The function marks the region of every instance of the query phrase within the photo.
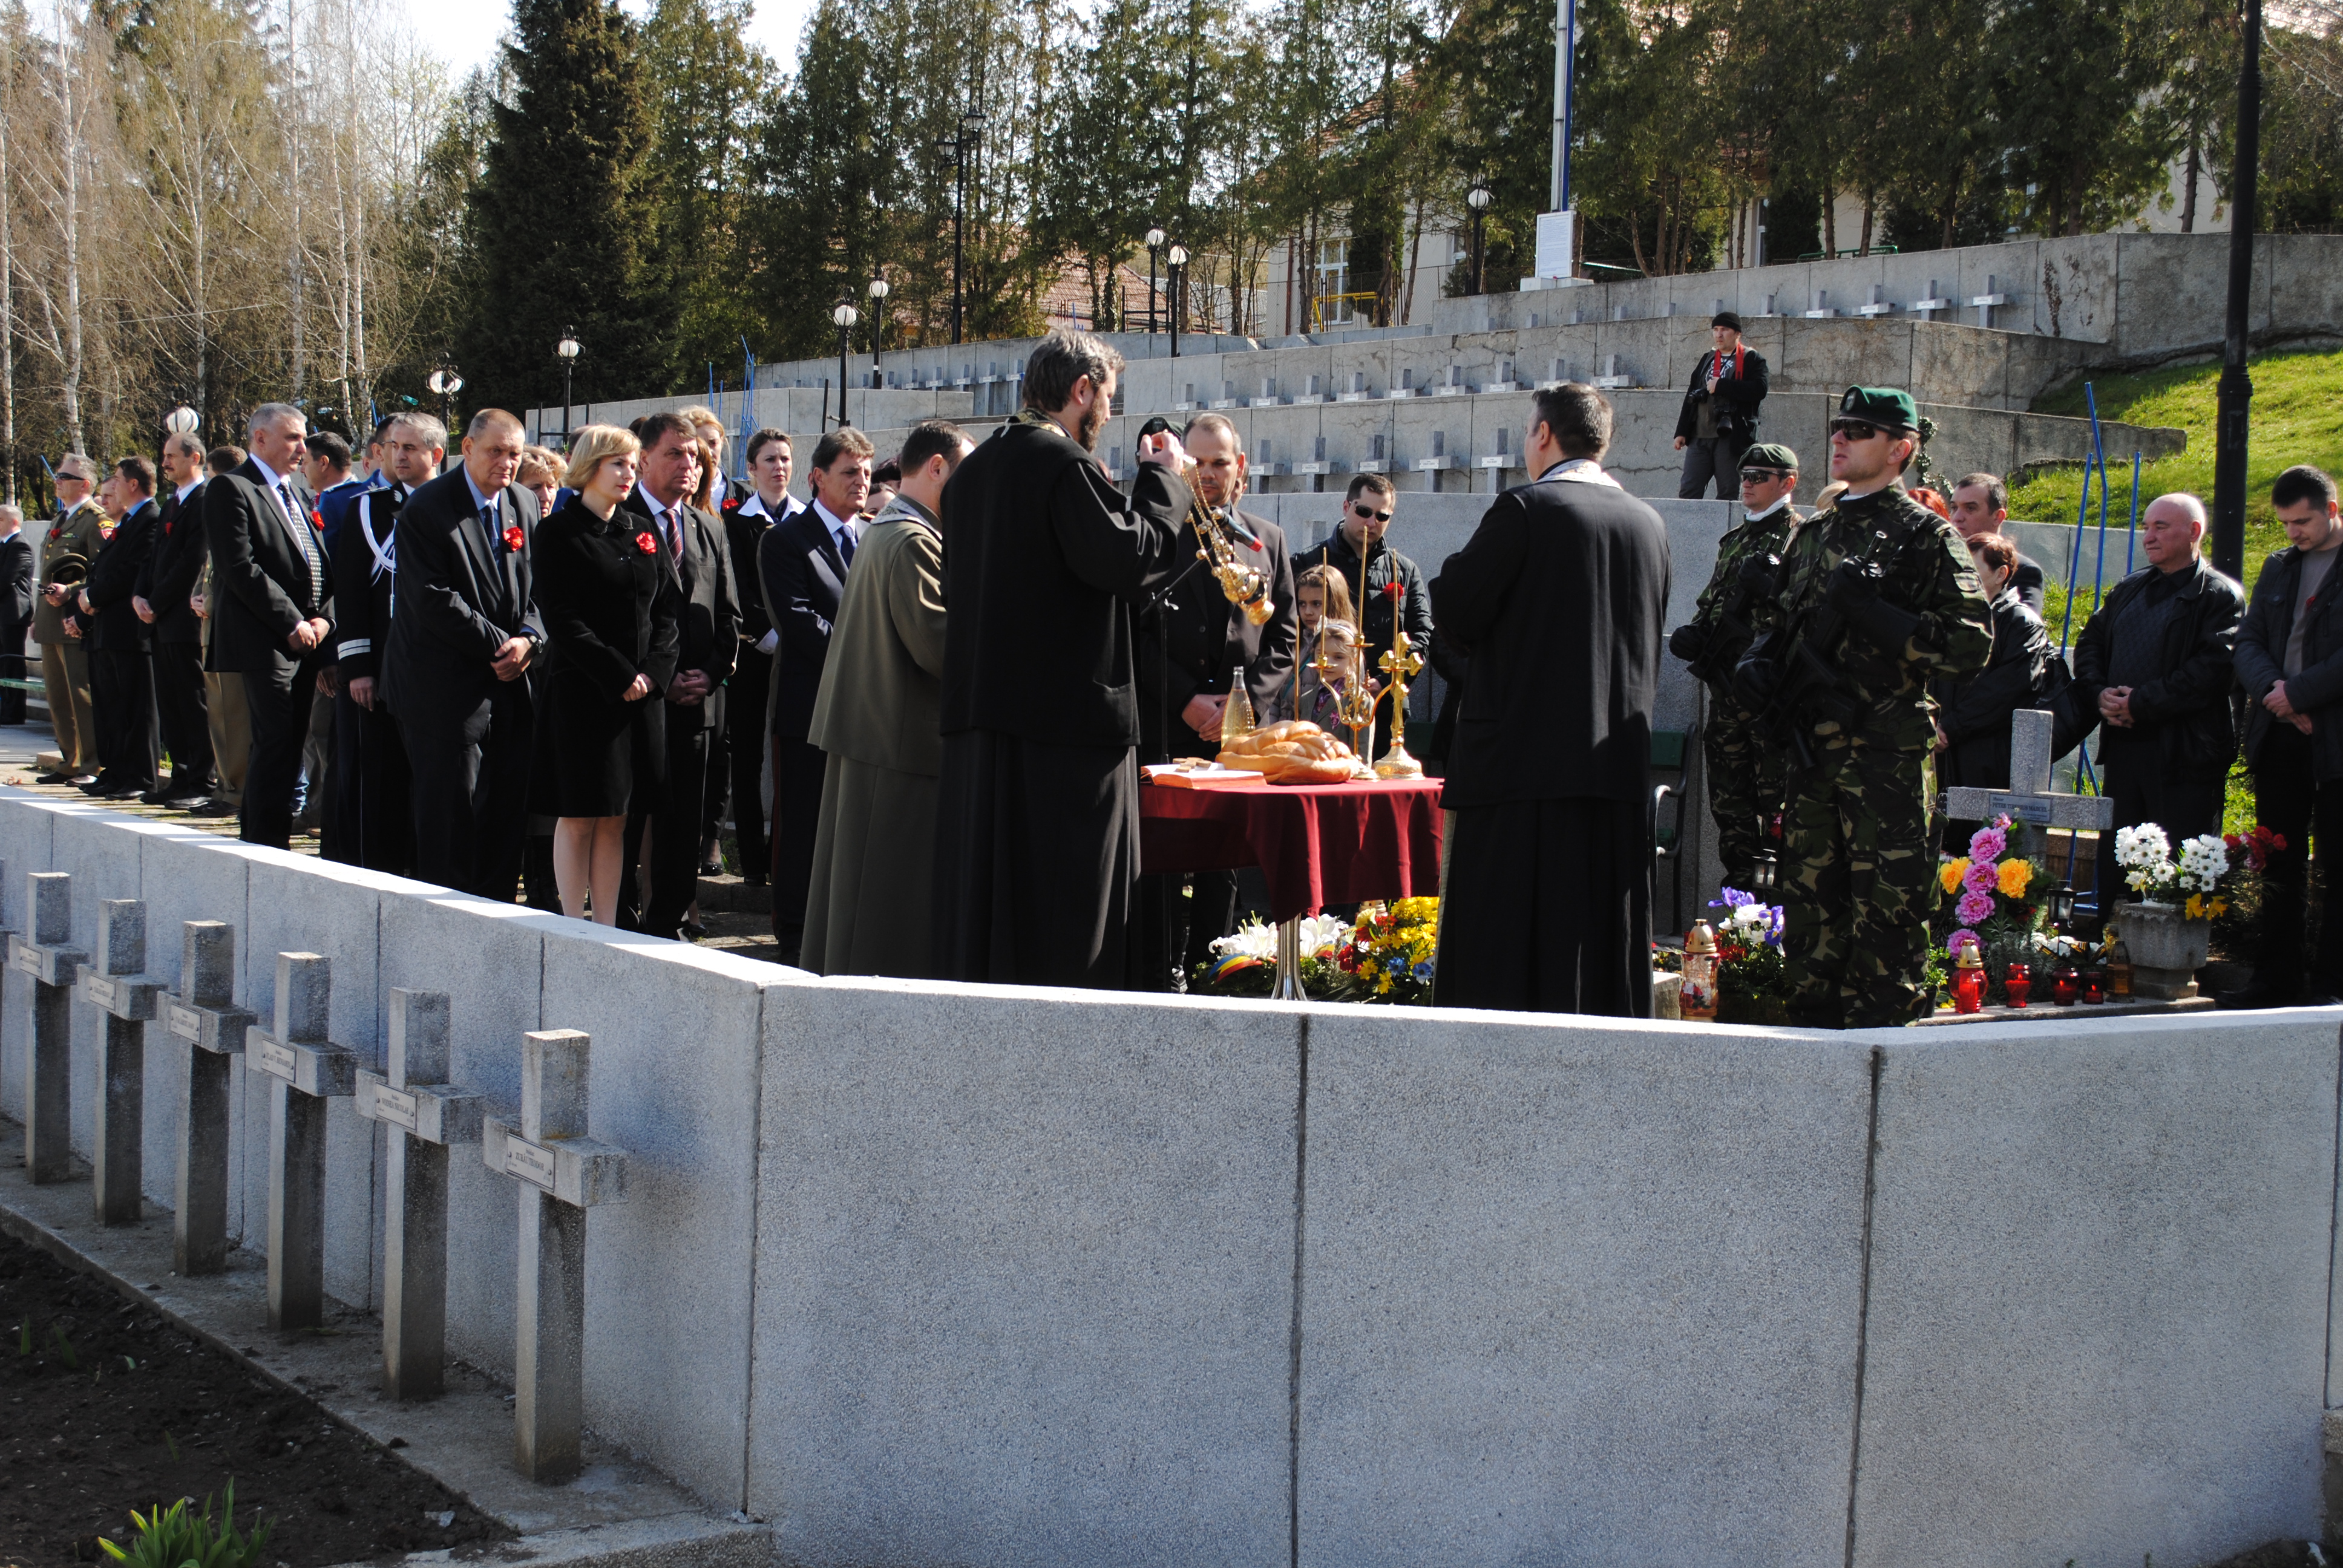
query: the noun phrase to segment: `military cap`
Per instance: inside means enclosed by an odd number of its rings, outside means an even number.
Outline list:
[[[1738,332],[1744,328],[1741,318],[1734,312],[1728,310],[1719,312],[1712,317],[1712,327],[1727,327]]]
[[[1741,468],[1764,468],[1785,470],[1793,473],[1800,471],[1800,464],[1796,454],[1785,445],[1768,442],[1751,445],[1741,456],[1740,464]]]
[[[1849,387],[1843,397],[1837,417],[1865,422],[1890,430],[1911,432],[1918,429],[1918,416],[1914,399],[1905,390],[1879,387]]]

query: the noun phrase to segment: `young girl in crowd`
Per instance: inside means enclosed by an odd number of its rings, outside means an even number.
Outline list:
[[[1336,710],[1344,681],[1339,677],[1330,686],[1322,681],[1315,666],[1322,646],[1332,657],[1346,661],[1356,637],[1356,620],[1346,583],[1340,573],[1323,565],[1306,568],[1296,580],[1295,601],[1300,626],[1296,686],[1291,689],[1296,710],[1289,716],[1309,721],[1337,734],[1342,731]]]

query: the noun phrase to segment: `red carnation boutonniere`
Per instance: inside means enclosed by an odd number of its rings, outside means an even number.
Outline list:
[[[322,515],[320,510],[313,508],[309,515],[309,518],[314,528],[322,533]]]
[[[657,548],[657,540],[650,532],[646,531],[637,534],[635,542],[639,551],[645,554],[654,553]]]
[[[510,525],[504,530],[503,538],[506,548],[509,550],[518,551],[522,548],[525,541],[522,528],[518,525]]]
[[[1403,584],[1395,579],[1387,583],[1380,591],[1386,597],[1394,600],[1400,599],[1403,593]]]

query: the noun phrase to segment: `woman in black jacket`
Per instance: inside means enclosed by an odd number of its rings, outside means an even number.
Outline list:
[[[2012,713],[2034,706],[2051,657],[2046,628],[2009,585],[2019,556],[2014,543],[2004,536],[1987,533],[1966,541],[1990,608],[1993,648],[1986,668],[1944,684],[1939,692],[1940,789],[1959,785],[1997,789],[2010,789]]]
[[[656,790],[664,781],[663,705],[655,699],[673,678],[679,651],[678,597],[659,562],[658,539],[635,528],[618,507],[635,486],[641,445],[634,436],[612,426],[591,426],[578,433],[568,474],[576,494],[537,530],[533,550],[536,598],[549,644],[537,735],[529,809],[556,817],[555,872],[564,914],[593,920],[616,924],[626,822],[630,804]]]

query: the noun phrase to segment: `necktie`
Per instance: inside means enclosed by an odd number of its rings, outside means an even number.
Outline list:
[[[314,608],[318,598],[322,578],[322,566],[317,541],[307,519],[301,517],[286,485],[281,482],[276,487],[276,492],[298,543],[308,574],[309,589],[307,608]]]
[[[855,552],[855,539],[853,531],[850,526],[840,528],[840,548],[842,562],[850,568]]]

